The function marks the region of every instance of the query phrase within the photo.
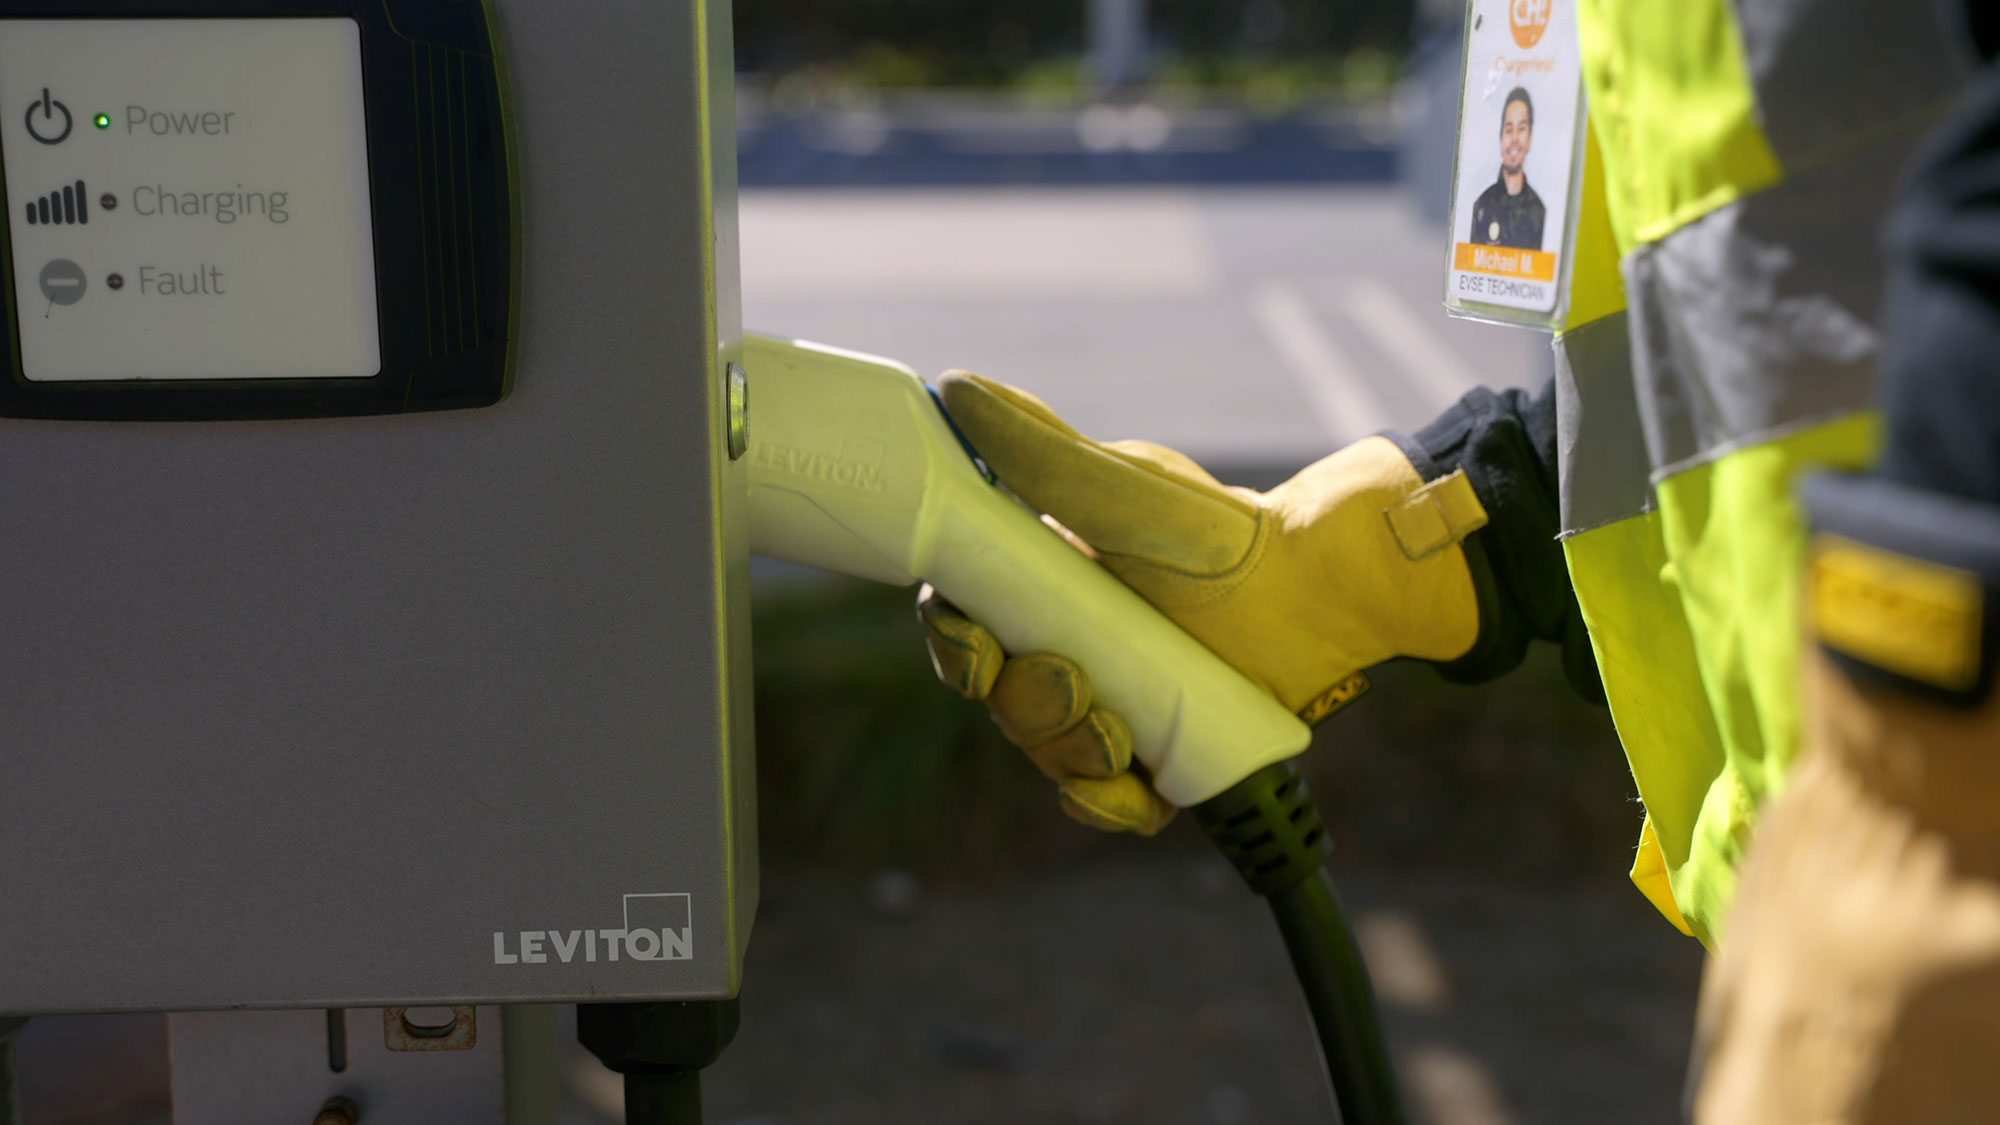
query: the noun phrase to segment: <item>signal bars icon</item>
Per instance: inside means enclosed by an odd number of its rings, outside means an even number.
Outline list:
[[[88,224],[88,206],[84,180],[77,180],[74,185],[69,185],[26,204],[27,222],[32,225]]]

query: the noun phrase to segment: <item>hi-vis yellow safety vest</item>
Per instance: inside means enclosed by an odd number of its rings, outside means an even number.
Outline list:
[[[1820,466],[1864,467],[1876,454],[1878,423],[1871,410],[1884,270],[1879,238],[1889,200],[1925,131],[1954,101],[1972,68],[1935,4],[1895,0],[1578,0],[1579,35],[1591,123],[1567,328],[1556,339],[1563,544],[1617,727],[1648,814],[1631,878],[1666,917],[1709,946],[1717,941],[1759,805],[1781,788],[1800,736],[1797,688],[1805,525],[1793,488],[1800,473]]]

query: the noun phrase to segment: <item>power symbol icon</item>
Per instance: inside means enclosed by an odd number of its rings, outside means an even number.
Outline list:
[[[67,139],[73,129],[73,119],[70,111],[64,103],[52,99],[49,88],[44,88],[40,100],[29,105],[26,116],[26,126],[31,136],[40,143],[51,145],[58,144]],[[56,123],[60,113],[60,126]]]

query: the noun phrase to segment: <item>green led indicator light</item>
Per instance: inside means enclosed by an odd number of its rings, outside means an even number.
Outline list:
[[[110,115],[103,113],[98,113],[93,119],[94,124],[99,130],[107,129],[111,126],[112,122]]]

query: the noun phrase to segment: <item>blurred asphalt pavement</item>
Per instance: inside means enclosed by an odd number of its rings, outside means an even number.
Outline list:
[[[1091,437],[1149,439],[1179,448],[1217,471],[1263,481],[1385,427],[1418,428],[1473,385],[1536,386],[1550,370],[1547,335],[1451,319],[1442,311],[1444,236],[1419,218],[1406,192],[1390,184],[1244,187],[1150,186],[814,189],[745,189],[740,203],[745,327],[903,359],[927,377],[958,366],[1032,389]]]

